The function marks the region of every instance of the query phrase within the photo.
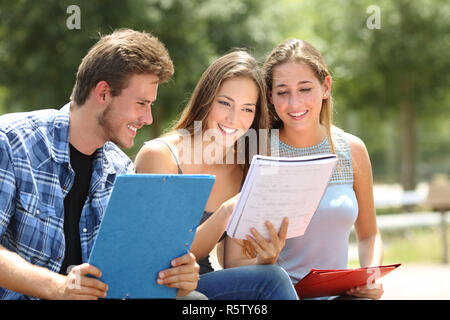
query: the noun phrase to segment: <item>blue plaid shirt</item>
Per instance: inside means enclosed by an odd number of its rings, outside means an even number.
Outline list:
[[[74,172],[71,167],[68,142],[70,102],[59,110],[43,110],[25,113],[12,113],[0,117],[0,245],[16,253],[29,262],[35,265],[44,267],[58,273],[64,259],[65,248],[64,227],[64,199],[73,184]],[[83,262],[87,262],[97,234],[102,216],[108,202],[116,175],[124,173],[134,173],[134,167],[130,159],[113,143],[108,142],[96,151],[93,163],[93,172],[87,198],[81,214],[79,228]],[[25,299],[30,297],[0,287],[0,299]]]

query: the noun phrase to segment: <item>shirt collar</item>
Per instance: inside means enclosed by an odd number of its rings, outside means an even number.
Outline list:
[[[69,102],[60,109],[55,118],[53,126],[52,143],[52,158],[58,163],[70,163],[69,138],[70,112],[71,102]],[[95,159],[104,159],[104,145],[95,151]]]
[[[52,135],[50,138],[52,143],[52,157],[55,162],[60,163],[70,163],[69,142],[69,135],[70,113],[70,102],[69,102],[61,108],[57,114],[54,121]]]

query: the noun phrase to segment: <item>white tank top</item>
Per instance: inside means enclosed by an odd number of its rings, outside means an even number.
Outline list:
[[[278,258],[278,264],[286,270],[294,284],[304,277],[312,269],[347,269],[349,234],[358,214],[358,206],[353,187],[353,171],[350,150],[343,131],[333,126],[332,131],[332,137],[338,159],[337,165],[333,173],[328,186],[317,210],[313,216],[303,236],[287,239],[284,247]],[[289,157],[331,153],[331,148],[327,137],[315,146],[303,148],[295,148],[285,144],[276,136],[272,136],[272,155]]]

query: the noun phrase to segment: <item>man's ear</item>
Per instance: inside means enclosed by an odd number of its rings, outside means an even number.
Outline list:
[[[93,90],[92,94],[93,93],[95,101],[99,104],[108,104],[111,97],[111,88],[107,82],[103,80],[99,81]]]

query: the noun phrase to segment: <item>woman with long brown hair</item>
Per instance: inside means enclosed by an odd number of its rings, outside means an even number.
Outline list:
[[[203,74],[179,120],[169,132],[160,138],[147,142],[138,153],[135,163],[137,172],[142,173],[171,174],[208,174],[215,175],[216,179],[190,251],[196,256],[200,267],[200,278],[197,290],[211,299],[296,299],[297,297],[289,278],[284,270],[277,266],[254,266],[214,271],[209,260],[209,254],[218,243],[218,259],[222,260],[224,232],[236,202],[253,153],[264,153],[264,147],[267,143],[267,130],[269,126],[269,116],[265,97],[266,93],[262,73],[255,59],[246,51],[241,50],[231,52],[214,61]],[[244,143],[248,136],[249,145]]]
[[[332,79],[327,67],[319,51],[306,41],[294,39],[281,44],[270,53],[264,64],[264,70],[272,127],[279,130],[279,136],[271,135],[271,146],[279,146],[271,149],[271,155],[291,157],[329,153],[335,153],[339,159],[322,200],[304,235],[286,240],[284,248],[276,250],[264,239],[256,233],[245,242],[230,238],[226,238],[226,267],[230,267],[261,263],[276,263],[283,267],[289,274],[293,283],[299,282],[311,269],[347,269],[349,234],[354,224],[358,242],[360,263],[362,267],[381,265],[383,253],[382,241],[377,227],[372,186],[372,172],[368,152],[363,142],[358,138],[332,125],[332,114],[333,106],[331,94]],[[382,284],[375,286],[363,286],[349,290],[346,294],[364,298],[379,299],[383,293]]]

